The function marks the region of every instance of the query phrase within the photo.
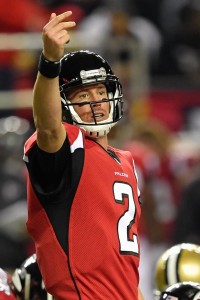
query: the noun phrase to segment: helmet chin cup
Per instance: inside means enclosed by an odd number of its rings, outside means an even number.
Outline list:
[[[111,129],[116,123],[112,123],[114,124],[105,124],[93,126],[85,125],[81,125],[80,128],[82,128],[85,132],[86,136],[87,136],[94,139],[98,139],[100,137],[105,136],[109,133]]]

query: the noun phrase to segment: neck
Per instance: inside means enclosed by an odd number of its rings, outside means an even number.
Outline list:
[[[105,136],[100,137],[94,140],[100,145],[106,150],[107,150],[108,146],[108,139],[107,135]]]

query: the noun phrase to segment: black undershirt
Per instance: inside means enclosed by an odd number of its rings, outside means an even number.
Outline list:
[[[84,152],[83,148],[79,148],[72,154],[70,151],[70,145],[67,137],[64,143],[60,150],[55,153],[48,153],[42,150],[36,145],[31,150],[29,154],[29,162],[26,164],[29,171],[30,179],[38,199],[45,210],[47,214],[58,240],[64,251],[68,254],[68,232],[70,212],[74,197],[81,177],[84,159]]]
[[[36,144],[30,152],[29,157],[29,162],[27,165],[31,173],[39,184],[44,192],[47,193],[54,191],[57,187],[62,178],[67,165],[71,165],[71,161],[70,146],[68,139],[66,138],[64,143],[62,147],[57,152],[53,153],[49,153],[42,150]]]

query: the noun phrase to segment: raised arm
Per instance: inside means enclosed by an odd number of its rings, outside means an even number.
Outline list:
[[[59,77],[50,78],[46,77],[49,75],[44,76],[44,72],[39,71],[36,80],[33,91],[33,112],[34,120],[37,132],[37,142],[39,147],[44,151],[52,153],[58,151],[61,147],[66,136],[66,133],[61,121],[61,104],[59,88]],[[71,16],[72,12],[68,11],[56,16],[56,14],[52,12],[49,22],[44,26],[42,35],[43,43],[43,54],[46,60],[51,64],[54,62],[58,62],[64,56],[65,44],[69,42],[70,38],[68,31],[68,29],[73,28],[76,24],[72,21],[66,21]]]

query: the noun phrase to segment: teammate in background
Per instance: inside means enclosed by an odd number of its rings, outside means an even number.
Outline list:
[[[39,270],[37,262],[36,254],[34,254],[28,258],[24,261],[20,267],[15,270],[12,276],[12,282],[11,286],[13,291],[17,298],[17,299],[24,300],[53,300],[52,296],[46,292],[40,271]]]
[[[40,58],[38,75],[35,84],[33,94],[33,112],[36,131],[25,144],[25,150],[24,159],[26,163],[29,175],[28,182],[28,213],[27,228],[35,243],[38,262],[46,288],[57,300],[76,299],[97,299],[134,300],[143,299],[138,287],[139,281],[139,275],[138,271],[140,252],[138,229],[141,210],[140,206],[137,179],[131,153],[108,146],[108,134],[111,128],[121,119],[123,112],[123,103],[121,85],[118,78],[114,75],[109,65],[101,56],[86,50],[72,52],[64,55],[65,46],[70,40],[68,30],[74,27],[76,23],[68,20],[72,13],[69,11],[59,15],[52,13],[49,22],[43,27],[43,51]]]
[[[46,292],[39,268],[37,263],[36,254],[34,254],[28,258],[21,264],[20,268],[17,268],[12,275],[9,274],[0,268],[0,300],[31,300],[53,300],[52,296]]]
[[[179,282],[188,282],[188,281],[200,283],[200,245],[193,244],[187,243],[181,243],[183,244],[178,244],[171,247],[164,252],[160,257],[157,262],[155,270],[155,299],[159,299],[161,293],[165,291],[168,287]],[[165,299],[164,297],[160,299]]]
[[[17,299],[14,294],[10,286],[11,280],[9,274],[2,269],[0,267],[0,300],[15,300]]]
[[[199,300],[200,298],[200,283],[196,282],[181,282],[179,283],[173,284],[173,285],[169,287],[164,291],[162,293],[160,297],[159,296],[159,300]]]

